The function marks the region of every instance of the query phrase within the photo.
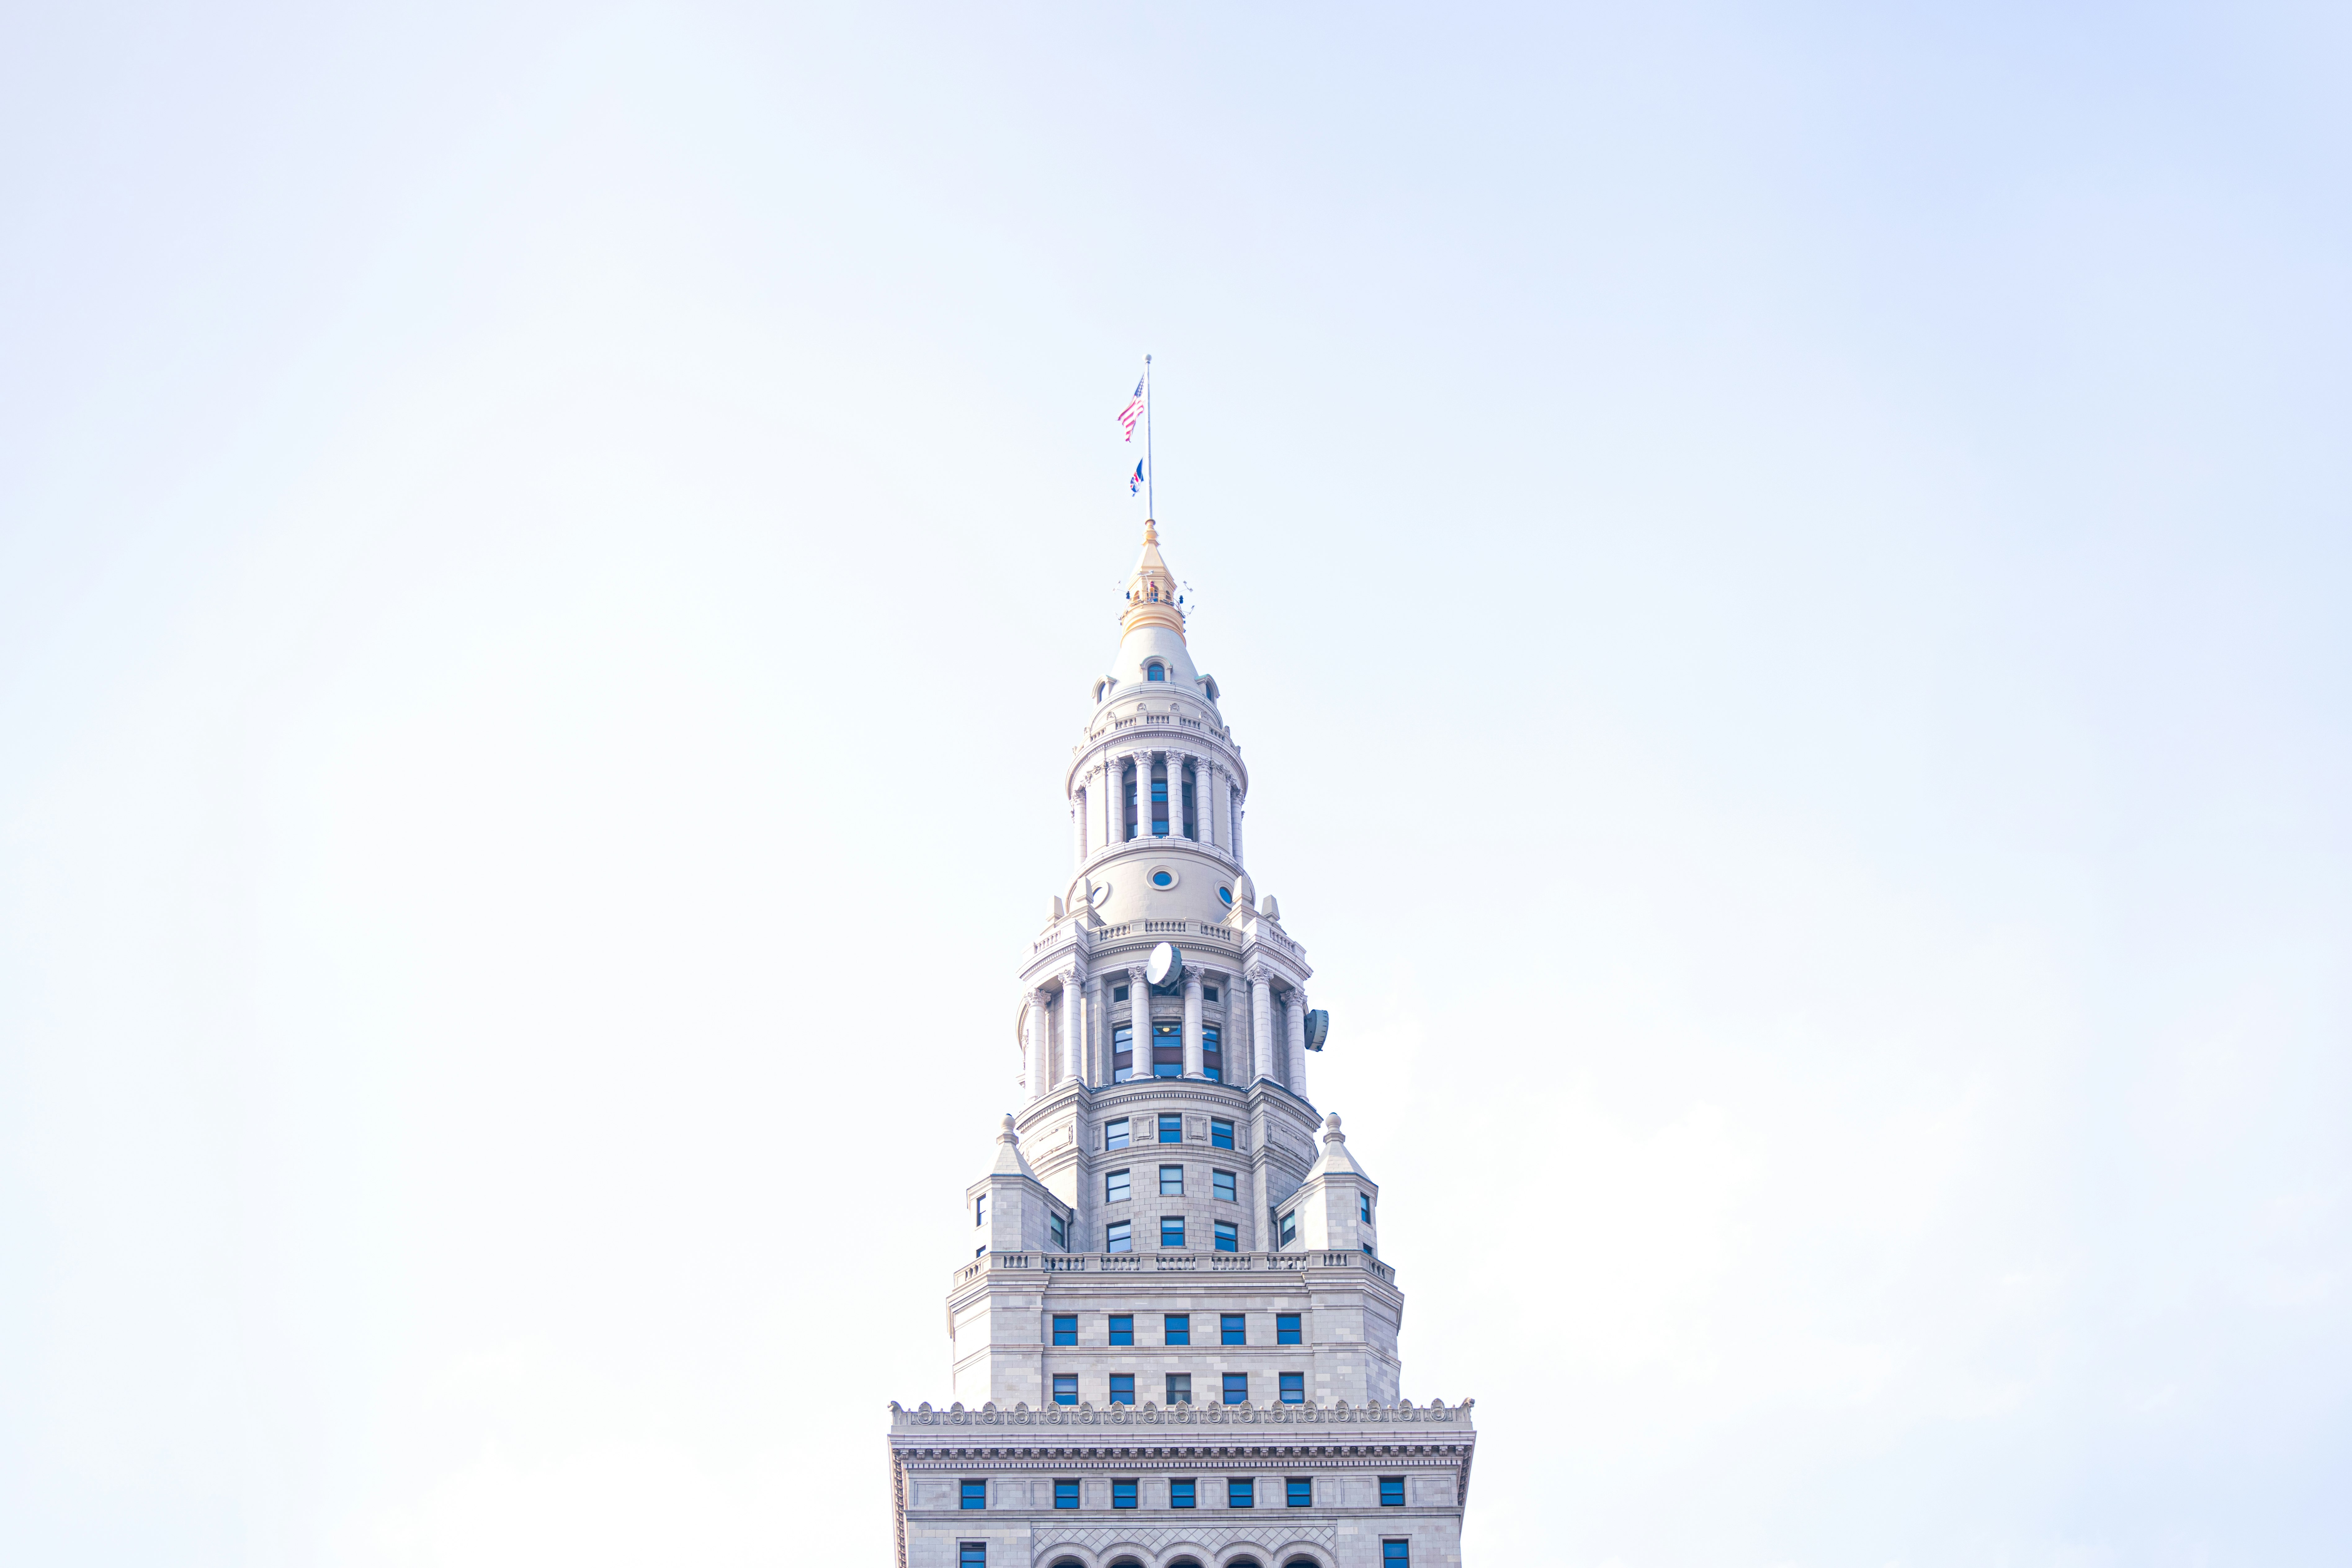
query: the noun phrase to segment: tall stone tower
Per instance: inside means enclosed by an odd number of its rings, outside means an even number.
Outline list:
[[[992,1163],[963,1194],[973,1250],[954,1268],[946,1301],[954,1390],[948,1408],[891,1406],[890,1465],[899,1568],[1390,1568],[1456,1564],[1475,1437],[1469,1404],[1400,1400],[1402,1291],[1380,1251],[1380,1187],[1308,1095],[1307,1056],[1321,1047],[1327,1019],[1308,1007],[1307,953],[1244,869],[1243,819],[1250,776],[1221,711],[1218,682],[1194,668],[1176,585],[1148,522],[1112,668],[1089,682],[1091,708],[1064,773],[1074,840],[1072,871],[1021,972],[1021,1110],[1003,1117]]]

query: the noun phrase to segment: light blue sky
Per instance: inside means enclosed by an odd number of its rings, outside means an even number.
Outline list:
[[[1146,349],[1157,353],[1162,537],[1253,769],[1252,868],[1310,951],[1334,1034],[1312,1086],[1384,1189],[1384,1245],[1407,1289],[1406,1393],[1480,1401],[1471,1563],[2073,1567],[2339,1563],[2352,1547],[2347,545],[2349,27],[2325,8],[1606,10],[404,7],[18,10],[0,23],[0,1556],[32,1564],[884,1562],[881,1404],[946,1393],[940,1300],[1013,1073],[1013,970],[1068,860],[1056,773],[1108,650],[1139,523],[1113,416]],[[785,1542],[813,1498],[835,1508],[817,1542]]]

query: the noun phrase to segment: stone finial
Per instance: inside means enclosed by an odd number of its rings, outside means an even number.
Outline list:
[[[1341,1130],[1341,1119],[1336,1111],[1327,1114],[1325,1123],[1324,1141],[1327,1144],[1346,1142],[1345,1136]],[[1009,1128],[1012,1120],[1008,1116],[1007,1122]]]
[[[1268,894],[1261,900],[1260,910],[1263,916],[1266,919],[1279,922],[1280,919],[1278,901],[1273,895]]]
[[[1002,1129],[997,1141],[1003,1143],[1018,1144],[1019,1139],[1015,1128],[1015,1120],[1013,1114],[1007,1112],[1003,1119]],[[1336,1126],[1336,1116],[1332,1122]]]

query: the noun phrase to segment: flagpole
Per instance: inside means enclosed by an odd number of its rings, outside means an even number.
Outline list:
[[[1156,519],[1156,464],[1152,456],[1152,434],[1151,430],[1152,403],[1150,378],[1151,356],[1147,353],[1145,380],[1145,418],[1147,429],[1147,447],[1146,473],[1148,521]]]

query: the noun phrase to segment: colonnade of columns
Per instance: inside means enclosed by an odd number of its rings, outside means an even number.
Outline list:
[[[1226,763],[1211,755],[1159,747],[1108,755],[1085,770],[1072,798],[1075,858],[1079,864],[1093,851],[1125,841],[1129,769],[1134,773],[1133,796],[1138,808],[1138,837],[1150,837],[1150,782],[1155,761],[1164,762],[1170,788],[1170,837],[1182,837],[1181,792],[1188,770],[1193,785],[1195,819],[1194,840],[1223,849],[1241,863],[1241,816],[1239,774]]]
[[[1074,968],[1059,973],[1059,993],[1041,986],[1029,991],[1022,1076],[1032,1100],[1059,1085],[1080,1082],[1100,1088],[1113,1082],[1112,1016],[1107,987],[1123,973],[1128,992],[1124,1013],[1129,1031],[1131,1077],[1152,1076],[1151,992],[1142,965],[1083,976]],[[1274,974],[1263,964],[1251,964],[1238,973],[1187,963],[1182,971],[1182,1077],[1197,1080],[1205,1077],[1204,987],[1212,973],[1223,974],[1225,1022],[1220,1037],[1222,1081],[1240,1087],[1266,1078],[1306,1096],[1305,993],[1296,985],[1284,986],[1278,997]],[[1233,994],[1238,982],[1244,995]]]

